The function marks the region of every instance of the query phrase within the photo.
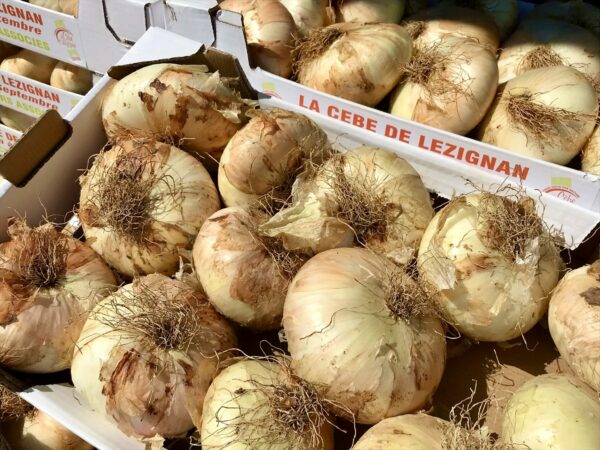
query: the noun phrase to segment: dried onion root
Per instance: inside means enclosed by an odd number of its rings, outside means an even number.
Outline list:
[[[222,371],[214,380],[205,397],[202,421],[197,427],[201,430],[202,448],[206,450],[218,450],[235,447],[249,448],[259,450],[285,449],[310,450],[333,450],[333,429],[335,425],[329,412],[330,402],[323,400],[312,386],[296,376],[291,370],[289,360],[285,357],[270,357],[245,359],[235,363]]]
[[[79,241],[57,231],[51,223],[32,229],[19,219],[9,224],[8,232],[11,240],[0,245],[0,365],[20,371],[38,373],[58,372],[70,367],[73,349],[90,309],[101,299],[116,289],[116,280],[110,269],[92,249]]]
[[[85,325],[75,351],[72,368],[73,383],[85,401],[96,411],[113,419],[121,430],[128,435],[143,438],[180,436],[193,427],[193,423],[199,423],[204,395],[216,373],[220,358],[227,357],[222,353],[236,345],[235,334],[225,319],[219,316],[202,294],[182,282],[172,280],[162,275],[154,274],[137,279],[131,284],[125,286],[96,306]]]
[[[99,154],[86,174],[80,178],[81,189],[79,214],[86,238],[92,247],[120,272],[128,276],[158,272],[171,275],[177,270],[182,253],[191,249],[194,238],[207,217],[219,209],[219,201],[217,191],[206,169],[194,157],[175,147],[147,139],[131,139],[115,143],[113,147]]]

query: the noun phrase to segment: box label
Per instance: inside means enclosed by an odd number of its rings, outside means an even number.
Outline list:
[[[20,137],[22,133],[12,129],[0,124],[0,157],[7,151],[8,151],[14,142]]]
[[[85,67],[81,42],[75,18],[39,7],[15,0],[0,1],[0,39],[18,46],[30,49],[55,58]]]

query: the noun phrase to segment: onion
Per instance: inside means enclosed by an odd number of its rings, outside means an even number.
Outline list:
[[[87,173],[80,178],[81,189],[79,214],[85,235],[91,247],[104,257],[108,263],[127,276],[157,272],[173,275],[179,266],[180,257],[191,248],[195,237],[206,218],[219,209],[218,193],[207,171],[194,157],[175,147],[150,140],[126,140],[117,142],[111,149],[100,153]]]
[[[413,38],[424,44],[439,40],[445,33],[460,37],[473,39],[494,53],[499,45],[499,36],[497,28],[492,19],[476,10],[449,5],[439,5],[410,17],[403,23]]]
[[[424,280],[440,291],[438,306],[445,319],[462,333],[475,340],[499,342],[512,339],[530,330],[547,310],[548,296],[558,281],[561,264],[553,239],[548,233],[541,219],[536,212],[533,199],[508,190],[505,197],[492,193],[470,194],[454,199],[434,217],[423,236],[418,257],[419,273]]]
[[[205,397],[202,423],[196,424],[201,431],[202,445],[203,450],[220,450],[226,448],[242,448],[256,450],[333,450],[333,429],[327,411],[327,402],[321,400],[314,388],[294,375],[289,367],[289,361],[272,357],[267,359],[243,360],[228,367],[217,376],[211,385]]]
[[[390,112],[394,115],[462,135],[466,134],[481,121],[494,98],[498,76],[498,68],[494,54],[473,40],[447,35],[429,44],[415,43],[413,58],[403,67],[403,76],[390,101]]]
[[[579,377],[597,391],[600,392],[600,353],[595,350],[600,347],[600,259],[591,265],[584,266],[570,272],[563,278],[554,291],[550,303],[548,319],[551,335],[561,355]]]
[[[318,29],[329,24],[330,20],[328,10],[329,0],[280,0],[293,17],[295,23],[300,36],[304,36],[314,29]]]
[[[574,0],[570,1],[549,1],[542,4],[538,4],[530,13],[526,18],[549,18],[569,22],[587,29],[595,34],[600,38],[600,9],[592,4],[581,0]]]
[[[402,66],[410,59],[412,52],[411,38],[401,26],[393,24],[374,24],[342,23],[311,32],[294,50],[295,74],[299,83],[315,89],[368,106],[373,106],[380,102],[398,82],[402,74]]]
[[[4,59],[0,65],[0,70],[12,73],[44,83],[49,83],[52,71],[57,61],[51,58],[26,49],[22,49],[17,53]]]
[[[583,150],[581,163],[583,171],[597,175],[600,175],[600,126],[596,126],[595,129]]]
[[[315,256],[302,267],[290,285],[284,307],[283,324],[293,367],[297,375],[315,386],[324,398],[345,408],[335,412],[348,417],[351,412],[358,423],[373,424],[385,418],[421,409],[428,403],[440,381],[444,367],[446,347],[443,328],[439,320],[433,315],[428,292],[389,261],[365,249],[346,248],[326,251]]]
[[[573,378],[563,375],[541,375],[525,383],[511,398],[504,413],[502,423],[502,442],[507,445],[534,450],[561,449],[577,449],[596,450],[600,449],[600,404],[595,396],[588,392]]]
[[[265,111],[261,110],[252,112],[250,122],[231,139],[221,157],[218,176],[218,187],[226,206],[247,206],[255,202],[265,195],[271,194],[284,200],[290,195],[289,189],[297,174],[303,170],[306,163],[319,162],[330,149],[326,134],[313,121],[302,115],[276,108]]]
[[[72,15],[77,15],[77,4],[78,0],[29,0],[29,3],[46,8]]]
[[[5,125],[15,130],[23,132],[27,130],[37,119],[28,115],[0,105],[0,121]]]
[[[570,66],[590,76],[595,76],[600,73],[600,41],[590,32],[577,26],[549,19],[526,20],[508,39],[504,44],[498,63],[500,73],[499,82],[503,83],[529,70],[560,65]]]
[[[230,319],[244,326],[259,330],[279,328],[286,293],[290,281],[305,260],[301,255],[285,251],[276,239],[265,236],[259,232],[260,216],[249,213],[238,207],[233,207],[219,211],[208,218],[202,227],[193,248],[193,258],[197,276],[210,301],[217,310]]]
[[[60,61],[53,70],[50,79],[50,85],[64,90],[84,95],[92,86],[92,72],[80,67],[74,66]]]
[[[114,419],[119,429],[130,436],[151,438],[155,436],[172,437],[184,434],[200,420],[204,395],[216,373],[220,354],[235,345],[236,341],[233,330],[208,303],[202,294],[183,283],[158,274],[151,274],[123,287],[95,307],[84,327],[75,351],[71,373],[75,388],[86,402],[96,411]]]
[[[292,72],[292,63],[291,52],[294,36],[297,32],[293,15],[277,0],[224,0],[219,5],[221,9],[233,11],[242,14],[244,22],[244,27],[250,60],[256,65],[270,72],[283,77],[289,77]]]
[[[102,114],[103,122],[109,138],[113,138],[134,133],[162,138],[170,142],[181,138],[183,149],[195,152],[217,152],[223,149],[229,140],[243,125],[244,113],[249,102],[240,98],[239,94],[232,89],[228,80],[221,77],[218,72],[210,73],[206,66],[166,64],[157,64],[145,67],[125,77],[114,85],[103,101]]]
[[[24,418],[17,421],[3,424],[3,433],[10,446],[10,450],[93,450],[93,447],[54,420],[49,416],[40,411],[36,411]]]
[[[482,11],[494,21],[499,31],[501,40],[503,40],[510,34],[517,24],[519,16],[519,5],[517,0],[443,0],[442,4],[454,4],[458,6],[476,9]]]
[[[0,245],[0,365],[24,372],[47,373],[60,371],[70,367],[74,344],[83,326],[89,310],[97,302],[116,288],[116,281],[111,271],[95,252],[84,244],[55,230],[51,223],[32,229],[20,221],[13,221],[8,229],[11,240]]]
[[[409,163],[390,151],[364,146],[332,157],[313,175],[299,178],[295,187],[292,205],[278,213],[260,228],[265,234],[282,239],[285,248],[310,254],[333,248],[351,246],[354,241],[386,256],[400,264],[406,264],[413,258],[424,231],[433,215],[430,197],[418,174]]]
[[[566,165],[581,150],[593,131],[598,113],[598,103],[594,88],[582,73],[572,68],[563,66],[556,66],[529,71],[509,81],[503,91],[489,111],[479,129],[479,137],[482,141],[511,151],[558,164]]]
[[[405,0],[339,0],[337,7],[337,22],[349,22],[353,21],[363,23],[399,23],[403,15],[405,7]]]

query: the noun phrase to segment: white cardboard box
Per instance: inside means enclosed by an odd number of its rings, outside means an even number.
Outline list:
[[[71,134],[49,160],[35,173],[24,187],[18,188],[5,181],[0,184],[0,233],[3,240],[6,236],[6,219],[16,214],[26,214],[30,224],[40,222],[48,212],[55,218],[67,219],[77,202],[79,194],[77,179],[93,154],[97,153],[106,141],[100,117],[101,96],[110,80],[105,76],[66,117],[72,129]],[[384,147],[396,152],[410,161],[419,172],[428,188],[448,197],[454,194],[471,190],[471,183],[485,187],[504,182],[503,177],[476,169],[466,170],[461,163],[431,152],[416,152],[411,145],[395,141],[304,109],[300,106],[287,104],[277,98],[262,98],[262,106],[277,106],[305,113],[319,123],[339,147],[349,149],[365,143]],[[101,450],[131,450],[142,449],[143,445],[125,436],[111,423],[92,411],[78,399],[73,387],[53,384],[36,386],[21,393],[25,399]],[[151,28],[119,63],[124,64],[192,55],[200,48],[199,43],[157,28]],[[547,217],[553,224],[564,223],[566,232],[577,241],[587,234],[598,218],[589,211],[541,192],[538,199],[545,205]],[[22,142],[45,122],[43,117],[24,137]],[[571,219],[578,216],[582,220],[576,221]]]
[[[19,139],[22,134],[21,132],[12,129],[4,125],[0,124],[0,156],[6,152],[12,145],[15,142]]]

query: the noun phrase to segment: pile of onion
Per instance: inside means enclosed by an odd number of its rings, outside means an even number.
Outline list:
[[[140,69],[120,80],[112,87],[104,99],[102,107],[102,118],[107,135],[112,138],[135,135],[150,136],[170,142],[177,142],[180,138],[183,149],[193,152],[217,152],[222,150],[230,139],[243,125],[245,112],[251,102],[245,100],[232,88],[228,79],[221,77],[218,72],[211,73],[206,66],[196,65],[156,64]]]
[[[36,120],[35,118],[28,115],[0,105],[0,121],[5,125],[15,130],[23,132],[29,128]]]
[[[303,115],[274,108],[267,110],[256,110],[248,114],[251,118],[248,124],[233,136],[221,156],[218,175],[218,187],[225,206],[249,206],[268,194],[283,201],[289,198],[291,186],[297,175],[306,169],[306,164],[318,164],[331,151],[326,134],[314,122]]]
[[[531,450],[564,449],[600,450],[600,403],[596,393],[591,392],[575,379],[566,375],[540,375],[527,382],[513,394],[504,412],[502,421],[501,444],[514,448],[523,448]]]
[[[50,81],[50,85],[67,91],[77,93],[83,95],[91,89],[92,85],[92,72],[80,67],[74,66],[60,61],[54,68],[51,74]]]
[[[184,434],[200,421],[204,396],[217,371],[219,359],[226,357],[224,353],[236,344],[235,334],[226,321],[212,308],[203,295],[186,284],[158,274],[153,274],[135,280],[98,304],[90,314],[76,346],[71,372],[74,385],[81,397],[96,411],[112,418],[125,434],[139,438],[174,437]]]
[[[600,126],[596,126],[595,130],[590,137],[582,152],[581,166],[583,171],[597,175],[600,175]]]
[[[404,13],[406,0],[339,0],[336,6],[336,16],[337,22],[381,23],[399,23]]]
[[[27,49],[22,49],[17,53],[4,59],[0,65],[0,70],[12,73],[48,84],[50,81],[51,74],[57,61],[51,58]]]
[[[429,292],[387,259],[365,249],[346,248],[326,251],[311,258],[300,270],[290,285],[284,307],[283,325],[295,374],[315,386],[321,396],[339,407],[333,407],[336,414],[354,418],[358,423],[373,424],[389,417],[419,410],[428,404],[441,379],[445,364],[446,344],[442,324],[433,311]]]
[[[530,19],[521,24],[517,30],[504,42],[502,52],[498,61],[499,71],[499,82],[503,83],[529,70],[561,65],[570,66],[590,76],[597,76],[600,72],[600,40],[592,33],[578,26],[550,19]]]
[[[329,0],[280,0],[292,16],[296,25],[298,32],[300,36],[305,36],[311,31],[326,26],[331,22],[329,4]]]
[[[537,4],[535,8],[531,11],[527,18],[548,18],[568,22],[586,28],[600,38],[600,8],[594,5],[590,2],[586,2],[582,0],[572,0],[568,1],[549,1],[542,4]]]
[[[207,217],[219,209],[220,204],[216,188],[204,166],[191,155],[175,147],[148,139],[131,139],[116,142],[110,149],[100,153],[87,173],[80,178],[81,189],[79,215],[87,241],[109,264],[126,276],[157,272],[172,275],[179,266],[180,257],[186,257],[201,226]]]
[[[455,198],[436,215],[429,225],[422,239],[418,257],[419,271],[421,278],[439,291],[438,306],[445,320],[471,339],[498,342],[510,340],[526,332],[534,326],[546,311],[550,293],[557,283],[562,265],[555,243],[556,239],[549,234],[535,208],[534,200],[510,189],[502,196],[492,193],[470,194]]]
[[[413,39],[418,39],[423,44],[439,40],[445,34],[472,39],[494,53],[499,45],[499,33],[493,20],[479,11],[451,5],[438,5],[407,18],[402,24],[410,33]]]
[[[442,36],[436,41],[424,43],[417,39],[414,44],[413,58],[402,68],[402,77],[390,100],[390,114],[462,135],[467,134],[480,122],[494,99],[498,77],[498,69],[495,55],[488,49],[473,40],[447,34]]]
[[[282,356],[258,359],[247,359],[237,362],[223,370],[214,380],[205,396],[202,421],[196,425],[201,431],[202,449],[207,450],[220,450],[225,448],[317,450],[333,450],[333,425],[327,409],[329,403],[323,400],[312,386],[296,376],[290,369],[288,360]]]
[[[368,106],[374,106],[380,102],[400,80],[403,65],[409,60],[412,54],[412,42],[408,33],[401,25],[391,24],[365,24],[350,22],[348,23],[336,24],[311,32],[294,50],[294,70],[297,81],[305,86]]]
[[[577,70],[566,66],[555,66],[525,72],[509,81],[505,86],[480,126],[478,136],[481,141],[518,153],[558,164],[565,165],[579,153],[594,130],[598,113],[598,103],[596,91],[586,76]]]
[[[35,373],[48,373],[61,371],[70,367],[74,346],[90,309],[101,299],[116,289],[116,280],[109,268],[93,250],[81,242],[57,231],[52,224],[48,224],[31,229],[24,222],[16,221],[9,225],[8,232],[11,240],[0,245],[0,364],[19,371]]]
[[[561,281],[553,292],[550,302],[548,317],[549,328],[553,339],[561,355],[568,363],[577,376],[600,393],[600,353],[594,349],[600,348],[600,259],[593,264],[581,267],[568,273]]]
[[[494,21],[499,31],[501,40],[502,41],[510,34],[517,24],[519,17],[519,6],[517,0],[443,0],[441,3],[476,9],[482,12]]]
[[[292,204],[276,214],[260,228],[267,235],[281,239],[286,249],[311,254],[333,248],[351,246],[355,243],[369,248],[401,264],[406,264],[413,258],[424,231],[434,214],[430,197],[419,175],[408,162],[391,152],[383,149],[364,146],[333,156],[313,173],[298,178],[293,190]]]
[[[0,385],[0,426],[3,436],[0,436],[0,449],[5,450],[92,450],[93,447],[62,426],[49,416],[42,412],[35,409],[17,395]],[[2,438],[6,438],[6,444]]]
[[[293,17],[285,6],[278,0],[224,0],[219,5],[220,9],[233,11],[242,14],[249,56],[252,63],[272,73],[287,78],[292,74],[292,65],[291,50],[297,30]]]

